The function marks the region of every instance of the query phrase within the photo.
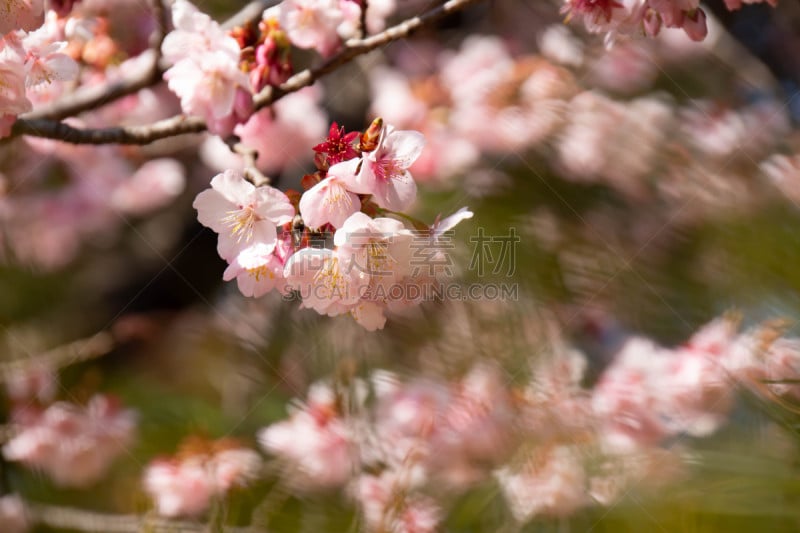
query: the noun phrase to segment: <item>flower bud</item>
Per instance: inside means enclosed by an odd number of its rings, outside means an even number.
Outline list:
[[[383,119],[379,117],[375,119],[360,137],[360,142],[359,149],[363,152],[369,152],[374,151],[377,147],[380,139],[380,135],[383,128]]]

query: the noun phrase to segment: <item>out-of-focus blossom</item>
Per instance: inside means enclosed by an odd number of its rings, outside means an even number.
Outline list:
[[[442,512],[433,499],[417,494],[409,493],[409,480],[405,479],[408,475],[402,472],[385,471],[378,475],[364,475],[357,480],[354,492],[355,497],[361,507],[368,531],[394,533],[433,533],[441,520]]]
[[[252,115],[246,123],[238,125],[233,132],[240,137],[242,144],[256,151],[259,155],[255,165],[261,170],[269,174],[288,168],[300,168],[308,159],[308,150],[325,134],[327,117],[318,104],[322,93],[314,86],[288,95],[277,102],[270,109],[264,109]],[[230,149],[216,136],[206,141],[203,148],[203,158],[211,167],[219,170],[243,168],[241,159],[231,153]]]
[[[796,205],[800,206],[800,155],[791,155],[791,156],[776,154],[761,163],[760,168],[770,182],[776,187],[792,202]]]
[[[287,461],[289,479],[303,487],[312,488],[328,488],[341,486],[347,482],[353,474],[355,467],[355,449],[350,430],[339,412],[336,395],[330,386],[324,383],[317,383],[309,390],[307,401],[293,407],[288,420],[275,423],[259,432],[259,442],[265,450]]]
[[[136,416],[132,411],[120,409],[117,401],[109,397],[97,395],[93,397],[85,407],[59,402],[40,412],[28,410],[18,411],[16,416],[20,431],[3,446],[3,454],[9,461],[18,461],[32,468],[40,469],[61,486],[85,487],[99,480],[105,473],[113,461],[132,444]]]
[[[567,516],[588,503],[587,486],[588,481],[586,472],[575,449],[563,446],[542,450],[520,464],[513,464],[497,471],[496,475],[502,491],[513,515],[519,522],[526,522],[536,516]]]
[[[31,31],[37,29],[44,21],[44,0],[8,0],[0,11],[0,37],[12,31],[17,30]]]
[[[182,165],[173,159],[164,158],[151,160],[142,165],[132,176],[126,178],[113,192],[111,196],[111,204],[114,208],[126,213],[137,215],[142,215],[165,206],[175,199],[185,188],[185,173]]]
[[[235,487],[243,487],[258,477],[262,464],[261,457],[254,451],[241,446],[237,442],[225,439],[211,443],[196,439],[188,439],[179,454],[175,458],[155,460],[145,469],[143,482],[145,489],[154,501],[159,514],[170,517],[184,516],[191,517],[200,515],[209,507],[212,498],[221,497]]]
[[[182,461],[176,464],[166,461],[155,461],[145,470],[143,484],[145,489],[155,501],[158,513],[165,516],[195,516],[204,512],[207,508],[214,493],[214,489],[212,480],[203,464],[195,461]]]
[[[610,450],[624,452],[656,444],[670,433],[657,411],[659,390],[654,388],[654,379],[659,373],[666,356],[663,350],[646,339],[631,339],[625,344],[610,367],[606,369],[593,391],[592,406],[600,421],[603,441]]]
[[[18,495],[14,494],[0,497],[0,528],[6,533],[24,533],[30,529],[31,525],[31,521],[27,513],[24,503]]]
[[[15,371],[6,378],[6,388],[10,399],[16,402],[24,402],[34,399],[42,403],[46,403],[52,400],[57,392],[58,378],[53,369],[47,364],[34,363],[15,370]]]
[[[546,28],[539,38],[539,45],[542,55],[551,60],[561,64],[573,67],[580,67],[584,60],[584,52],[582,43],[566,26],[554,24]]]

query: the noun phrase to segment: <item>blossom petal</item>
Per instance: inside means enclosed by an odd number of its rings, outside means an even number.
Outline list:
[[[409,130],[403,130],[401,131],[393,131],[385,138],[383,149],[389,157],[401,163],[402,168],[408,169],[420,155],[425,145],[425,138],[423,134],[417,131]]]
[[[214,177],[211,181],[212,188],[237,207],[245,205],[249,203],[249,197],[255,190],[255,186],[246,180],[241,172],[231,170],[227,170],[222,173]]]

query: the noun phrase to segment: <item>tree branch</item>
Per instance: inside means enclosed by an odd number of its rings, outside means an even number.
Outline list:
[[[71,342],[42,353],[11,361],[0,363],[0,384],[13,378],[18,372],[41,365],[57,369],[76,363],[103,356],[112,351],[116,343],[112,335],[107,332],[100,332],[90,337]]]
[[[13,127],[11,136],[28,135],[53,139],[75,144],[125,144],[144,145],[165,138],[183,134],[206,131],[206,125],[202,118],[179,115],[144,126],[136,126],[93,129],[76,128],[55,120],[22,118],[17,120]],[[370,37],[348,41],[340,52],[316,67],[304,70],[296,74],[279,87],[267,87],[254,98],[256,111],[270,105],[286,95],[311,85],[318,79],[348,63],[357,57],[389,43],[406,37],[418,30],[481,0],[449,0],[443,4],[419,16],[407,20]]]
[[[209,531],[208,524],[197,522],[169,520],[161,518],[135,515],[119,515],[80,510],[69,508],[30,502],[26,502],[27,511],[35,523],[54,529],[63,530],[71,530],[98,533],[202,533]],[[252,533],[255,529],[247,527],[234,527],[226,526],[221,529],[226,533]]]

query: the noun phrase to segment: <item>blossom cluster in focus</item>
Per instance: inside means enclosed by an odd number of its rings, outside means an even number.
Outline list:
[[[384,310],[420,303],[419,297],[389,297],[407,286],[436,283],[437,263],[432,261],[427,269],[414,268],[412,242],[421,232],[430,249],[429,257],[437,255],[437,238],[473,213],[463,210],[429,227],[417,221],[414,234],[401,220],[410,218],[404,213],[415,201],[417,189],[409,168],[423,151],[424,137],[420,132],[398,130],[377,118],[364,133],[346,132],[335,124],[331,126],[328,139],[315,147],[317,172],[303,177],[304,192],[290,191],[291,197],[268,185],[256,187],[239,171],[227,170],[211,179],[211,188],[200,193],[194,201],[199,221],[219,234],[217,251],[229,264],[223,276],[226,280],[236,279],[240,290],[246,296],[258,297],[274,289],[284,294],[292,290],[298,291],[305,306],[327,316],[349,313],[368,330],[382,329],[386,321]]]

